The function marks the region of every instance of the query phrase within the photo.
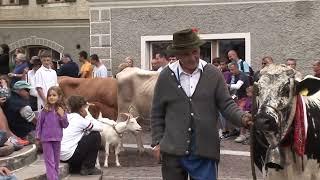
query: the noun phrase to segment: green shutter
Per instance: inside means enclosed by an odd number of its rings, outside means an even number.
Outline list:
[[[37,4],[43,4],[47,3],[47,0],[36,0]]]
[[[19,0],[19,5],[28,5],[29,4],[29,0]]]

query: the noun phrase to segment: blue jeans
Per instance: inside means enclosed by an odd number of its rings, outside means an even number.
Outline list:
[[[5,131],[0,130],[0,146],[1,148],[8,139],[7,135]]]
[[[0,180],[17,180],[16,176],[12,175],[8,176],[1,176],[0,174]]]

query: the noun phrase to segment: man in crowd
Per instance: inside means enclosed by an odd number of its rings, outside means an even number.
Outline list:
[[[94,66],[93,73],[93,78],[97,78],[99,77],[101,78],[108,77],[108,73],[107,69],[104,64],[101,63],[97,54],[94,54],[90,56],[91,60],[91,62]]]
[[[38,106],[44,106],[45,102],[46,102],[47,92],[48,91],[50,87],[58,85],[57,76],[56,71],[52,69],[52,57],[50,51],[46,50],[43,50],[40,55],[40,57],[42,65],[36,72],[35,75],[35,87],[37,91],[38,95],[38,97],[41,99],[37,102],[41,104]]]
[[[30,84],[25,81],[19,81],[14,84],[14,85],[12,89],[12,93],[11,95],[6,102],[4,109],[4,112],[7,118],[9,127],[12,132],[19,137],[22,138],[26,137],[29,133],[35,129],[36,119],[35,113],[32,110],[31,105],[29,101],[30,95],[29,93],[32,88]]]
[[[313,75],[316,77],[320,78],[320,60],[316,60],[313,64],[313,70],[315,74]]]
[[[82,64],[80,71],[80,77],[83,78],[92,78],[93,66],[88,58],[88,55],[86,51],[83,51],[79,52],[79,60]]]
[[[177,59],[174,55],[170,55],[168,59],[169,60],[169,64],[173,63],[177,61]]]
[[[292,58],[288,58],[286,61],[286,65],[290,67],[295,70],[296,70],[296,74],[295,77],[299,79],[302,79],[303,77],[302,73],[299,72],[296,68],[297,64],[297,60]]]
[[[156,60],[159,62],[160,66],[158,70],[156,71],[161,72],[169,63],[169,59],[168,61],[166,53],[162,52],[158,53],[156,55]]]
[[[156,84],[154,93],[151,116],[152,140],[153,151],[156,158],[160,160],[160,152],[162,155],[162,179],[187,180],[189,175],[192,179],[196,179],[217,180],[217,165],[219,160],[220,144],[217,127],[218,121],[218,112],[221,111],[226,118],[238,126],[248,126],[252,124],[251,115],[240,110],[230,96],[222,74],[219,69],[204,61],[200,60],[200,46],[204,43],[192,29],[186,29],[173,34],[173,44],[167,48],[169,53],[175,55],[179,60],[165,67],[160,74]]]
[[[241,109],[243,109],[244,103],[244,99],[246,96],[246,88],[249,87],[249,79],[247,75],[243,72],[240,71],[236,62],[231,62],[229,65],[229,69],[232,74],[231,82],[229,86],[230,92],[233,98],[237,103]],[[246,134],[246,130],[243,128],[240,129],[240,135],[234,141],[240,143],[245,141],[247,138]]]
[[[263,57],[261,63],[261,69],[262,69],[266,66],[271,65],[269,64],[273,64],[273,58],[270,56],[265,56],[267,57]],[[254,77],[254,81],[257,82],[260,78],[260,70],[256,72],[255,71]]]
[[[158,60],[154,58],[151,60],[151,71],[157,71],[161,66]]]
[[[249,64],[245,61],[239,58],[238,53],[234,50],[229,50],[228,52],[228,56],[229,60],[237,63],[238,65],[238,69],[242,72],[246,73],[248,76],[250,73],[250,68]]]
[[[63,54],[61,60],[63,64],[57,72],[57,75],[60,76],[67,76],[77,78],[79,74],[79,68],[78,64],[75,63],[72,59],[70,54]]]

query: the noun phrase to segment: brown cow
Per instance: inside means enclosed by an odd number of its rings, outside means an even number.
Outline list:
[[[112,78],[99,78],[91,79],[79,78],[63,77],[59,79],[59,85],[62,89],[67,99],[70,95],[79,95],[85,97],[88,102],[96,105],[101,112],[103,117],[115,120],[117,119],[118,108],[117,101],[117,83],[116,79]],[[89,110],[96,119],[100,111],[96,111],[96,109]]]
[[[142,127],[144,131],[150,131],[150,118],[151,106],[153,97],[154,89],[159,73],[159,72],[150,71],[144,70],[134,67],[128,67],[124,69],[124,70],[117,74],[116,78],[118,82],[118,114],[123,113],[129,113],[135,117],[139,116],[138,122]],[[144,151],[143,145],[141,137],[141,133],[136,136],[139,152]]]

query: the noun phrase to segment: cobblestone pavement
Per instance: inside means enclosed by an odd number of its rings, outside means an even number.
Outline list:
[[[120,153],[120,162],[123,167],[114,167],[114,157],[110,154],[109,161],[109,168],[103,168],[104,172],[103,180],[152,180],[161,179],[161,169],[160,165],[156,163],[154,158],[151,156],[150,151],[146,151],[150,153],[139,154],[135,149],[131,149]],[[221,159],[219,166],[219,180],[247,180],[252,179],[251,173],[250,156],[222,154]],[[239,151],[244,152],[249,152],[249,146],[235,143],[232,138],[221,142],[221,150],[231,150],[236,153]],[[135,143],[134,138],[130,135],[125,135],[124,140],[125,143],[131,144]],[[150,144],[150,133],[145,133],[144,137],[143,135],[144,144]],[[263,178],[261,174],[258,169],[256,171],[259,179]]]

